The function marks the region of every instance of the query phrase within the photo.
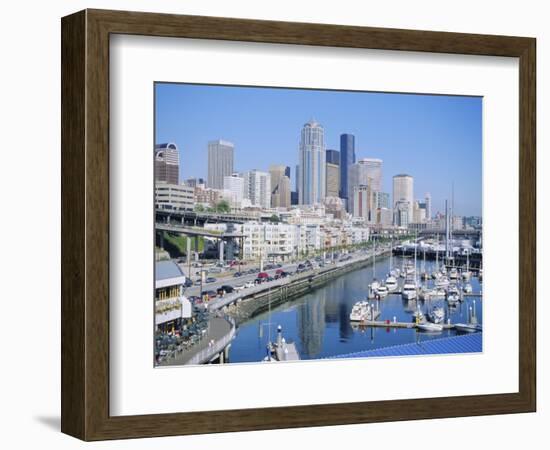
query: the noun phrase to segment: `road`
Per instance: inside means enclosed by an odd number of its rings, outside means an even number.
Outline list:
[[[256,271],[252,274],[247,274],[236,278],[232,276],[237,270],[230,272],[229,271],[227,276],[222,277],[218,277],[219,274],[209,274],[209,276],[216,278],[217,281],[212,283],[203,283],[202,289],[203,291],[216,290],[223,285],[228,285],[233,286],[243,284],[247,282],[254,282],[259,271]],[[359,250],[349,255],[355,259],[362,257],[369,257],[372,253],[372,249],[368,249],[364,250]],[[200,286],[194,286],[186,289],[184,294],[187,296],[200,296]],[[295,263],[283,264],[282,270],[286,271],[295,272],[299,263],[293,262]],[[269,270],[263,270],[271,276],[275,275],[277,268]],[[184,263],[179,266],[187,273],[187,268]],[[377,253],[384,250],[385,246],[377,248]],[[199,268],[192,268],[193,273],[199,270]],[[250,266],[242,270],[246,270],[255,266]],[[327,257],[326,263],[330,263],[330,261]],[[194,276],[191,278],[195,279],[198,277]]]

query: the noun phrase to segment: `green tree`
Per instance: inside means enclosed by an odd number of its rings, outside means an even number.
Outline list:
[[[270,221],[274,223],[279,223],[280,221],[280,219],[276,214],[272,214],[270,218],[269,219]]]
[[[221,200],[221,201],[217,203],[215,208],[216,212],[223,213],[229,213],[230,211],[230,207],[229,203],[225,200]]]

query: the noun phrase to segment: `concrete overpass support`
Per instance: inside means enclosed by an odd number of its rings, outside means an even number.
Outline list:
[[[220,239],[219,242],[219,262],[222,263],[224,262],[224,251],[225,243],[223,239]]]
[[[186,254],[187,266],[190,267],[191,261],[191,252],[192,254],[191,247],[191,239],[188,235],[186,241]]]

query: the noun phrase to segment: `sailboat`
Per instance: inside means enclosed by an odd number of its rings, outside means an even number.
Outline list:
[[[390,261],[390,267],[388,276],[386,277],[385,284],[386,287],[388,292],[392,292],[396,290],[398,286],[398,284],[397,279],[393,270],[393,261],[392,257],[393,253],[393,238],[391,242]]]
[[[414,269],[411,271],[407,271],[406,278],[402,290],[402,298],[406,300],[412,300],[417,298],[418,292],[418,286],[416,278],[416,269],[417,253],[416,240],[415,240],[414,263]]]
[[[421,275],[421,279],[422,281],[426,281],[429,279],[429,275],[426,270],[426,250],[424,245],[423,248],[423,258]]]
[[[462,272],[462,279],[465,281],[469,281],[471,277],[471,272],[469,269],[469,254],[470,252],[468,251],[466,256],[467,256],[466,266],[466,270]]]
[[[368,298],[373,299],[371,298],[375,298],[378,294],[378,289],[380,286],[380,282],[377,280],[376,275],[376,240],[374,240],[373,255],[373,278],[372,282],[368,285]]]

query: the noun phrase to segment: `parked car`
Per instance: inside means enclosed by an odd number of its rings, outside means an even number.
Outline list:
[[[257,278],[261,279],[266,278],[270,277],[268,276],[270,275],[266,272],[260,272],[259,274],[258,272]]]
[[[208,277],[206,280],[206,283],[213,283],[217,281],[216,278],[212,277]]]
[[[193,280],[187,277],[186,278],[184,284],[185,287],[189,287],[193,286]]]
[[[243,274],[240,272],[235,272],[233,276],[234,278],[241,277]]]
[[[234,290],[237,291],[238,291],[242,290],[246,288],[246,285],[244,284],[240,284],[235,286],[234,285]]]
[[[245,288],[249,288],[254,287],[254,283],[249,281],[250,282],[246,282],[244,285]]]

